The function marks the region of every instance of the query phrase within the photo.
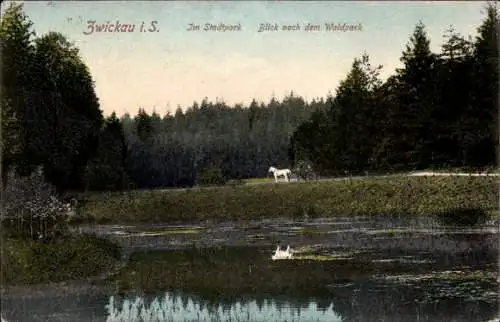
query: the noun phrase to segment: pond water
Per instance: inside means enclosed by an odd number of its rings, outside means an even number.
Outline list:
[[[360,217],[294,221],[270,220],[196,225],[82,226],[75,230],[82,233],[95,233],[111,239],[123,246],[127,265],[116,274],[91,287],[52,286],[35,292],[28,289],[6,292],[2,296],[2,313],[8,321],[334,321],[494,321],[498,311],[498,229],[495,222],[480,229],[462,229],[442,226],[428,218],[404,218]],[[271,257],[278,244],[291,246],[294,251],[293,259],[272,261]]]

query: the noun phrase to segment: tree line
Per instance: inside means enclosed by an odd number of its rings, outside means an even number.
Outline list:
[[[466,39],[451,27],[446,32],[440,53],[433,53],[430,49],[430,42],[423,23],[418,23],[401,57],[402,66],[383,83],[379,77],[380,66],[372,66],[366,53],[355,59],[349,72],[337,89],[335,97],[329,98],[328,108],[314,112],[310,119],[300,125],[291,138],[290,159],[295,160],[310,160],[319,171],[331,173],[374,171],[408,170],[449,167],[482,168],[495,165],[498,142],[498,47],[498,12],[493,4],[489,4],[475,39]]]
[[[133,117],[129,115],[104,117],[94,87],[92,76],[75,45],[60,33],[52,32],[39,36],[35,34],[33,24],[24,13],[22,4],[11,4],[4,13],[0,28],[2,75],[1,88],[2,146],[2,184],[7,184],[7,173],[12,170],[21,176],[26,176],[42,165],[47,180],[61,192],[72,190],[120,190],[124,189],[192,186],[205,180],[223,183],[227,180],[266,176],[269,166],[290,167],[301,161],[311,164],[319,174],[334,174],[346,172],[407,170],[434,167],[460,166],[481,167],[494,165],[496,160],[498,104],[498,14],[494,5],[488,5],[485,17],[474,40],[466,39],[451,28],[447,31],[440,53],[433,53],[423,23],[418,23],[402,56],[403,67],[383,82],[378,74],[383,66],[372,66],[367,52],[354,60],[350,71],[338,87],[335,94],[308,102],[292,92],[281,101],[273,98],[267,103],[252,101],[249,106],[229,106],[222,101],[210,102],[207,98],[193,104],[184,111],[179,107],[174,114],[159,115],[156,111],[149,115],[143,108]]]
[[[291,94],[281,102],[273,98],[267,105],[253,101],[249,107],[238,106],[230,107],[223,102],[213,103],[204,98],[200,104],[196,103],[183,112],[179,107],[174,115],[167,115],[162,118],[156,113],[149,115],[141,108],[136,117],[131,118],[128,114],[121,118],[127,144],[126,171],[132,181],[140,187],[191,186],[197,183],[201,177],[206,177],[207,172],[212,173],[213,183],[222,183],[229,179],[239,179],[266,176],[270,165],[285,167],[289,165],[288,154],[289,138],[297,127],[310,116],[312,112],[325,104],[322,100],[306,103],[302,98]]]

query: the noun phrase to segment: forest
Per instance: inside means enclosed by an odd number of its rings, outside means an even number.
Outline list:
[[[354,58],[350,70],[331,95],[307,102],[297,93],[291,93],[281,101],[275,98],[266,103],[253,100],[249,106],[229,106],[222,101],[211,102],[206,98],[183,109],[179,106],[174,114],[159,115],[139,109],[136,115],[103,116],[90,70],[81,57],[78,49],[63,33],[51,32],[37,37],[33,22],[24,13],[22,4],[12,4],[5,10],[0,28],[2,74],[1,87],[1,121],[2,185],[8,184],[7,173],[13,171],[20,176],[26,176],[42,166],[47,180],[60,191],[102,191],[175,187],[190,187],[202,183],[223,184],[231,180],[266,176],[269,166],[294,168],[300,161],[310,164],[318,174],[331,176],[350,173],[403,171],[434,168],[486,168],[495,166],[498,141],[498,12],[494,4],[488,4],[482,21],[474,38],[458,34],[452,26],[444,33],[440,53],[432,52],[424,24],[418,21],[401,55],[402,68],[396,70],[384,81],[379,74],[383,67],[372,65],[367,51]]]

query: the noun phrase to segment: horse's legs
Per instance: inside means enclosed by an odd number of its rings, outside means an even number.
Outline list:
[[[276,173],[276,171],[274,174],[275,178],[275,182],[278,183],[278,177]]]

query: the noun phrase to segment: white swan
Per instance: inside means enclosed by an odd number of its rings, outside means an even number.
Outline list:
[[[291,259],[293,250],[291,249],[289,245],[288,245],[286,250],[284,251],[281,250],[279,245],[278,245],[274,255],[272,256],[272,260],[283,259]]]

